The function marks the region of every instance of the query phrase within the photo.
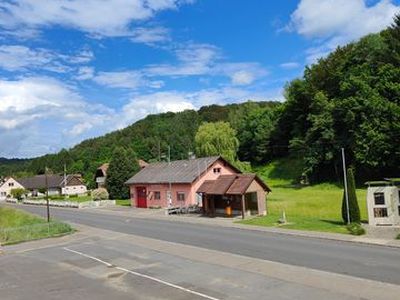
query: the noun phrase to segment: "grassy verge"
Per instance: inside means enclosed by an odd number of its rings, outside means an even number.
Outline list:
[[[17,209],[5,207],[0,207],[0,244],[4,245],[45,238],[64,235],[73,232],[73,228],[69,225],[64,223],[53,221],[47,224],[46,220],[41,218]]]
[[[116,205],[125,206],[129,206],[130,208],[131,204],[131,200],[129,199],[125,199],[123,200],[116,200]]]
[[[263,168],[256,170],[259,175],[263,178],[272,189],[272,193],[267,196],[267,203],[268,215],[264,217],[259,217],[242,221],[239,222],[246,224],[278,227],[292,229],[330,232],[341,233],[349,233],[341,217],[341,208],[343,191],[341,187],[333,184],[321,184],[312,186],[302,187],[294,186],[289,178],[295,178],[296,172],[292,170],[296,163],[285,162],[283,165],[276,162]],[[367,219],[366,196],[366,189],[358,189],[357,194],[362,221]],[[278,221],[282,216],[283,211],[286,214],[287,224],[279,226]],[[292,168],[287,173],[281,170],[286,168]]]
[[[92,201],[92,200],[91,196],[87,196],[71,197],[67,198],[69,197],[57,196],[49,196],[49,200],[52,201],[65,201],[76,202],[80,203],[83,202]],[[30,200],[45,200],[45,198],[43,197],[33,197],[35,198],[30,198]]]

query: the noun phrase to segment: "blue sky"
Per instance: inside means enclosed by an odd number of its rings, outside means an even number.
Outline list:
[[[400,0],[295,0],[275,1],[253,0],[59,0],[49,1],[25,0],[0,0],[0,157],[32,157],[68,148],[85,139],[125,127],[148,114],[199,108],[204,105],[242,102],[248,99],[284,101],[283,90],[285,83],[302,74],[305,65],[311,64],[336,48],[369,33],[378,32],[390,24],[395,13],[399,12]]]

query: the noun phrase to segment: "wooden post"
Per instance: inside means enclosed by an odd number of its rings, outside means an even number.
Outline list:
[[[203,194],[202,196],[203,204],[202,202],[203,206],[202,204],[203,208],[203,214],[206,215],[208,214],[208,199],[207,194]]]
[[[241,201],[242,203],[242,219],[245,219],[245,196],[243,193]]]

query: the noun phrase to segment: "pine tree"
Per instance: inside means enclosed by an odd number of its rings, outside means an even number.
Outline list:
[[[133,151],[129,151],[121,147],[119,147],[114,150],[107,173],[106,186],[109,193],[110,199],[129,199],[129,189],[124,183],[137,172],[138,172],[140,168],[135,154]]]
[[[350,167],[347,171],[347,175],[348,195],[349,210],[350,222],[353,223],[360,223],[360,212],[357,199],[355,185],[355,181],[353,171]],[[343,195],[342,206],[342,217],[344,222],[348,224],[347,213],[347,209],[345,191]]]

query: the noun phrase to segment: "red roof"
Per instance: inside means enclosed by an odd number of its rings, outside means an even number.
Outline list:
[[[236,174],[232,175],[221,175],[215,180],[209,180],[204,182],[199,188],[196,192],[202,193],[218,195],[228,194],[235,195],[240,195],[244,194],[252,182],[255,180],[259,183],[264,190],[269,192],[272,190],[255,174]]]

